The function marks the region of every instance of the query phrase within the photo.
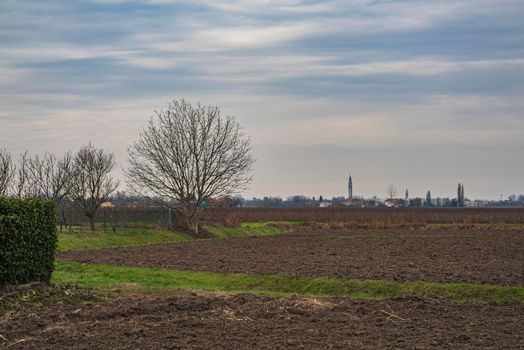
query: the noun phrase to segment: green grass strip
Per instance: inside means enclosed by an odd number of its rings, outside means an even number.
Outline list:
[[[209,291],[254,293],[271,296],[286,296],[294,293],[306,296],[335,296],[368,299],[386,299],[410,296],[425,298],[437,298],[461,302],[470,302],[477,301],[489,303],[508,304],[524,303],[524,288],[503,286],[424,282],[403,282],[372,280],[355,280],[324,277],[312,278],[281,275],[268,275],[222,274],[209,272],[183,271],[169,269],[130,267],[121,267],[102,264],[84,264],[72,262],[57,261],[53,279],[54,283],[72,283],[92,288],[160,292],[178,289],[195,289]]]
[[[103,248],[110,247],[140,245],[162,243],[173,243],[195,239],[183,233],[149,228],[129,228],[125,229],[119,228],[114,234],[111,230],[94,232],[86,231],[82,233],[77,232],[71,233],[65,232],[59,233],[58,247],[58,251],[79,250]],[[256,222],[252,223],[243,223],[238,227],[208,226],[205,228],[217,238],[238,237],[244,237],[274,235],[287,232],[291,228],[300,227],[301,222],[290,224],[283,222]]]
[[[94,233],[89,232],[79,233],[59,233],[57,250],[60,251],[74,250],[93,249],[108,247],[121,246],[141,245],[159,243],[171,243],[190,240],[191,239],[188,235],[181,233],[155,229],[150,229],[139,228],[135,229],[120,229],[115,233],[108,231],[98,231]]]

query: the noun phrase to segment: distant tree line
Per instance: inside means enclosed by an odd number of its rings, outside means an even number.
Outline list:
[[[114,178],[111,174],[117,164],[112,153],[97,148],[90,144],[81,148],[75,153],[68,151],[64,155],[58,156],[47,152],[42,155],[31,156],[27,151],[20,156],[18,161],[14,161],[9,153],[5,150],[0,150],[0,182],[2,186],[0,190],[0,195],[4,196],[25,197],[30,197],[34,196],[53,201],[58,209],[57,215],[61,228],[65,223],[64,208],[68,205],[75,207],[87,217],[94,231],[94,217],[103,202],[107,201],[119,185],[119,181]]]
[[[430,207],[453,208],[468,206],[473,206],[477,207],[486,206],[490,207],[509,206],[524,206],[524,194],[518,195],[512,194],[505,200],[496,201],[470,200],[465,197],[464,184],[458,182],[457,189],[457,198],[450,198],[434,197],[429,189],[427,192],[425,198],[417,197],[409,198],[409,191],[406,189],[404,193],[404,198],[397,198],[398,191],[395,185],[389,185],[386,190],[386,199],[381,199],[374,197],[369,198],[357,197],[350,199],[343,197],[334,197],[330,199],[325,199],[321,194],[318,198],[301,195],[290,196],[285,199],[277,196],[270,196],[249,199],[237,198],[237,202],[242,206],[246,207],[267,208],[301,208],[324,207],[365,207],[369,208],[378,207],[407,207],[411,208]]]

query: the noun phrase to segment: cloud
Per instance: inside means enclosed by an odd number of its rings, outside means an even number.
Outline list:
[[[306,23],[292,23],[269,26],[240,26],[214,27],[196,30],[189,34],[181,37],[174,37],[170,34],[138,34],[134,39],[146,48],[166,52],[176,53],[193,52],[213,52],[237,49],[254,48],[263,48],[278,45],[305,37],[315,32],[315,25]]]
[[[482,186],[493,180],[493,166],[522,170],[511,161],[524,147],[523,101],[524,85],[523,23],[524,7],[521,0],[432,1],[310,0],[104,0],[68,2],[53,0],[44,3],[21,0],[0,3],[0,103],[1,145],[17,152],[26,148],[57,151],[91,141],[116,152],[121,162],[125,159],[125,147],[133,140],[149,115],[170,99],[184,97],[207,104],[221,105],[225,113],[235,114],[254,140],[258,160],[252,194],[280,193],[284,195],[325,185],[325,194],[337,192],[339,174],[343,182],[349,167],[362,179],[368,177],[367,194],[391,181],[416,183],[429,176],[420,169],[427,167],[443,192],[448,182],[455,183],[460,171],[476,182],[482,196]],[[504,182],[517,188],[522,182],[509,175]],[[424,151],[432,164],[425,164]]]

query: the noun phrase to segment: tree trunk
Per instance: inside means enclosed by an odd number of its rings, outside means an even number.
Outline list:
[[[198,236],[199,230],[199,226],[198,221],[196,218],[187,216],[186,219],[186,225],[188,230],[192,231],[195,235],[196,236]]]
[[[111,219],[111,225],[113,233],[116,233],[117,224],[117,220],[116,213],[114,210],[114,208],[111,208],[111,216],[110,221]]]
[[[199,232],[199,225],[197,220],[195,220],[194,225],[194,231],[196,236],[198,236]]]
[[[62,232],[62,225],[64,225],[67,230],[68,225],[67,222],[66,212],[65,214],[65,208],[62,207],[60,211],[60,212],[61,229],[60,229]]]
[[[91,230],[94,234],[95,230],[95,219],[94,215],[92,216],[90,216],[89,219]]]
[[[57,216],[57,220],[59,224],[59,230],[61,234],[63,230],[64,223],[61,217],[59,216]]]

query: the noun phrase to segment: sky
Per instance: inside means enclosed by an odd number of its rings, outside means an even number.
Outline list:
[[[524,4],[523,0],[402,0],[336,0],[318,1],[296,0],[108,0],[48,1],[1,0],[0,5],[0,146],[17,155],[27,149],[34,154],[47,150],[58,154],[91,143],[114,152],[120,165],[115,176],[122,176],[121,168],[126,166],[127,148],[135,140],[151,115],[173,99],[185,98],[195,103],[220,106],[223,114],[234,115],[252,139],[255,162],[252,186],[243,196],[288,195],[298,194],[329,197],[347,195],[347,175],[352,174],[355,195],[386,197],[387,187],[393,183],[402,194],[407,187],[411,196],[423,196],[430,189],[433,197],[454,197],[458,181],[464,183],[466,198],[496,198],[524,192]]]

